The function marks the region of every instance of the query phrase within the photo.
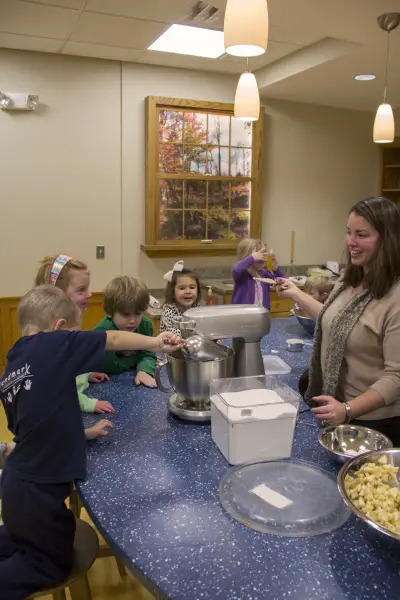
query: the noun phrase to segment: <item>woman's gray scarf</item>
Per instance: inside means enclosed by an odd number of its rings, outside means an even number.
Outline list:
[[[317,320],[315,329],[314,340],[309,372],[309,382],[305,397],[306,402],[313,407],[317,405],[311,398],[320,395],[328,395],[342,401],[342,399],[336,397],[340,373],[344,360],[345,349],[348,338],[352,330],[372,298],[371,292],[364,290],[353,297],[333,319],[330,330],[327,348],[324,372],[323,377],[321,366],[321,350],[322,332],[321,319],[327,309],[345,288],[343,281],[339,283],[327,300]]]

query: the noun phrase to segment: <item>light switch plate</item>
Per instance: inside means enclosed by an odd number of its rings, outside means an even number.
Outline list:
[[[97,245],[96,248],[96,259],[104,259],[105,257],[105,246],[103,245]]]

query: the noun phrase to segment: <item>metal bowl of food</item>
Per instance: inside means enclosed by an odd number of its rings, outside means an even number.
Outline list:
[[[388,437],[375,430],[364,427],[348,424],[350,425],[329,426],[320,430],[318,436],[319,442],[330,455],[339,463],[344,463],[353,458],[372,451],[377,451],[389,449],[394,446]]]
[[[343,500],[353,513],[371,527],[400,542],[400,485],[398,476],[400,464],[400,449],[388,449],[369,453],[357,456],[343,465],[338,475],[338,487]]]
[[[312,318],[307,315],[305,315],[301,309],[295,307],[291,310],[291,314],[296,317],[301,326],[311,335],[314,335],[315,323],[315,322]]]

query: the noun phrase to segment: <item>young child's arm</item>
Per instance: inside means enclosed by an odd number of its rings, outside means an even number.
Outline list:
[[[151,387],[156,387],[156,382],[154,378],[156,359],[155,353],[147,350],[142,350],[137,353],[137,357],[138,361],[136,366],[137,370],[137,374],[135,380],[136,385],[142,384]],[[153,328],[151,320],[145,317],[143,317],[138,330],[142,334],[151,337],[153,336]]]
[[[251,254],[235,264],[232,269],[232,273],[234,280],[238,279],[253,265],[255,261],[254,257]]]
[[[85,373],[80,375],[76,377],[76,381],[79,404],[82,412],[86,412],[97,413],[114,412],[112,405],[108,402],[88,397],[85,393],[89,385],[89,373]]]
[[[136,333],[132,333],[124,331],[114,331],[106,331],[106,345],[104,349],[114,351],[125,351],[144,350],[170,352],[174,351],[182,346],[180,338],[171,332],[164,332],[155,337],[150,337]]]
[[[85,436],[86,440],[92,440],[101,437],[107,436],[109,432],[108,429],[112,429],[114,427],[111,421],[105,419],[101,419],[94,425],[85,429]]]

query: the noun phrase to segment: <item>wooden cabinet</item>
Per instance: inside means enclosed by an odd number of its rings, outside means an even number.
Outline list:
[[[382,195],[395,202],[400,204],[400,137],[396,137],[394,142],[383,146],[382,151]]]

